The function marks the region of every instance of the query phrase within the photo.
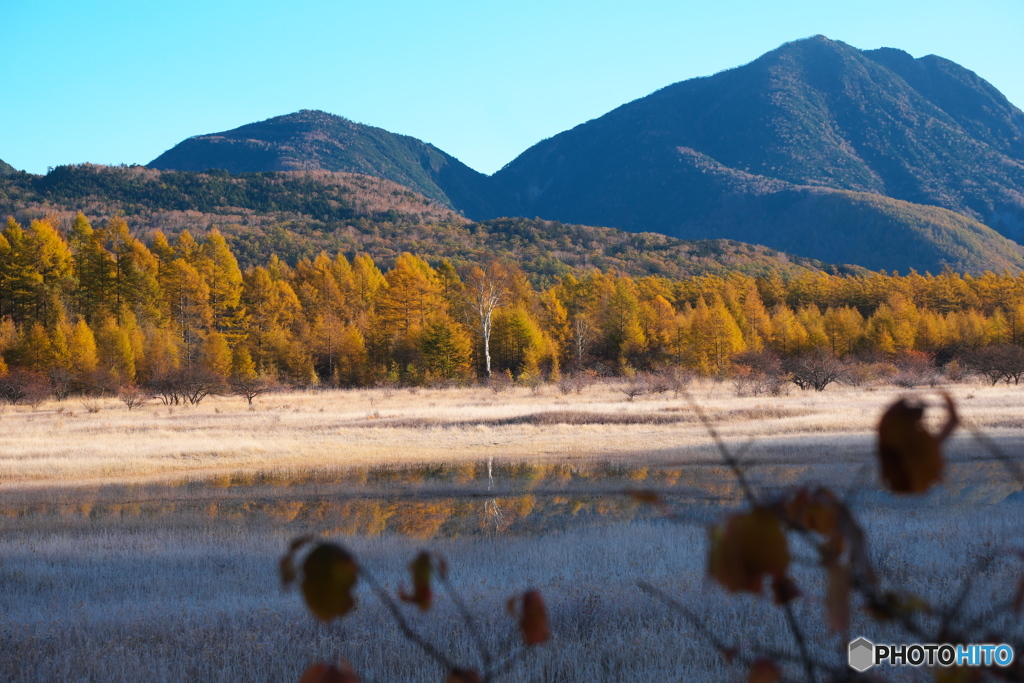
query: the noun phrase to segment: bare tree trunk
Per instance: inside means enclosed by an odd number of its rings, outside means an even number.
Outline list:
[[[490,339],[492,330],[494,312],[503,304],[509,293],[510,277],[508,272],[498,261],[492,261],[488,266],[486,271],[478,267],[473,268],[466,281],[475,315],[474,325],[481,334],[484,345],[485,368],[487,377],[491,377]]]
[[[491,378],[491,362],[490,347],[491,325],[491,315],[489,314],[486,320],[482,325],[484,346],[485,365],[487,377]]]

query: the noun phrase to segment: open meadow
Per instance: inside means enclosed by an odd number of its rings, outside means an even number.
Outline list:
[[[326,626],[315,621],[296,592],[282,592],[276,563],[292,538],[311,533],[343,542],[391,590],[408,581],[407,564],[422,547],[442,554],[486,644],[516,657],[502,681],[736,680],[744,669],[726,663],[689,621],[637,587],[641,579],[681,601],[718,637],[742,647],[794,651],[782,612],[761,597],[728,595],[705,576],[708,524],[742,504],[742,495],[687,398],[668,392],[628,398],[621,385],[609,381],[562,394],[557,387],[377,389],[270,394],[257,399],[251,409],[238,397],[212,397],[193,407],[148,404],[130,411],[115,398],[7,407],[0,417],[0,677],[12,681],[228,680],[293,681],[314,661],[347,659],[367,681],[440,681],[445,672],[404,639],[380,602],[362,586],[357,611]],[[865,528],[882,585],[906,588],[935,606],[953,601],[966,577],[977,577],[964,617],[992,614],[1019,580],[1020,563],[1009,550],[1024,547],[1024,488],[963,428],[948,442],[946,482],[926,495],[900,499],[879,489],[873,434],[883,409],[907,391],[884,386],[739,397],[731,383],[697,382],[689,390],[764,496],[802,483],[821,482],[845,497]],[[1024,388],[965,383],[948,386],[966,426],[979,428],[1009,455],[1024,454]],[[798,561],[793,572],[805,595],[794,603],[815,657],[827,666],[841,666],[847,638],[824,629],[821,570]],[[409,606],[409,619],[461,662],[477,666],[473,638],[445,596],[426,615]],[[551,615],[552,641],[519,655],[514,621],[505,613],[505,599],[530,588],[541,590]],[[678,514],[674,522],[622,492],[631,489],[657,490]],[[884,643],[886,629],[855,609],[851,631]],[[1019,622],[992,626],[1021,639]],[[929,673],[909,668],[899,675],[925,681]],[[995,555],[986,572],[978,572],[979,560]],[[794,557],[809,557],[809,549],[796,547]]]

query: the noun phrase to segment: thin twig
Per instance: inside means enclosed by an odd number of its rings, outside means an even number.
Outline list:
[[[496,664],[490,669],[485,671],[484,676],[484,682],[486,683],[493,680],[507,671],[528,651],[526,647],[520,647],[513,651],[500,662]]]
[[[739,461],[730,451],[716,430],[713,423],[693,396],[688,392],[683,392],[684,396],[713,440],[723,460],[732,470],[739,483],[745,497],[751,505],[757,507],[758,499],[753,489],[749,483]]]
[[[439,580],[451,599],[471,636],[480,655],[485,672],[489,670],[492,664],[492,656],[475,621],[461,597],[448,578],[447,572],[438,572]]]
[[[433,645],[417,633],[408,622],[397,604],[366,569],[361,567],[359,573],[388,610],[405,637],[418,646],[428,655],[444,666],[448,672],[460,668],[460,667],[451,660]]]
[[[989,451],[1020,484],[1024,485],[1024,471],[1016,459],[1002,451],[996,443],[975,425],[970,425],[969,428],[972,435],[977,441]]]
[[[652,595],[683,616],[690,625],[706,640],[720,652],[735,652],[737,648],[720,640],[703,622],[700,618],[679,601],[646,581],[640,580],[636,582],[640,589]],[[767,648],[758,648],[754,654],[771,657],[773,660],[804,664],[803,657],[786,652]],[[818,661],[814,661],[814,666],[821,670],[839,674],[843,668]],[[753,657],[736,652],[734,658],[742,663],[751,664],[755,661]]]
[[[806,639],[800,626],[796,618],[792,603],[787,601],[783,605],[783,609],[785,613],[790,630],[797,644],[804,669],[808,679],[812,683],[816,680],[815,667],[807,648]]]
[[[943,610],[939,631],[939,642],[944,642],[949,636],[948,630],[954,620],[958,617],[969,594],[974,585],[974,580],[987,571],[996,558],[990,554],[979,559],[963,581],[960,591],[955,600]]]

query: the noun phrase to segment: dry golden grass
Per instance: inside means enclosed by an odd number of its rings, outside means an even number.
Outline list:
[[[627,401],[615,384],[598,384],[579,394],[562,395],[550,385],[535,391],[519,387],[497,394],[485,388],[295,392],[261,397],[252,411],[237,397],[211,397],[197,407],[166,407],[156,403],[129,412],[116,398],[98,400],[99,412],[91,413],[77,400],[43,404],[37,408],[9,407],[0,416],[0,489],[203,478],[242,471],[317,469],[388,464],[474,461],[482,459],[577,462],[623,459],[634,465],[716,460],[705,429],[685,400],[668,392]],[[750,457],[782,449],[830,459],[865,451],[882,408],[905,391],[887,388],[874,390],[836,387],[821,393],[796,391],[781,397],[736,397],[730,384],[706,382],[692,386],[691,396],[702,405],[727,441],[741,443],[753,439],[760,447]],[[956,385],[949,387],[967,420],[997,437],[1013,439],[1024,433],[1023,390],[1006,386]]]

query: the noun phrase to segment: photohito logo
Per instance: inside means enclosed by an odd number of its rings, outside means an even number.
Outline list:
[[[849,643],[848,656],[849,666],[859,672],[863,672],[874,665],[874,644],[862,637]]]
[[[875,644],[865,638],[861,637],[850,642],[848,648],[848,662],[850,667],[859,672],[863,672],[875,665],[886,664],[893,666],[961,666],[972,667],[993,666],[1008,667],[1014,660],[1015,654],[1013,648],[1006,644],[923,644],[887,645]]]

